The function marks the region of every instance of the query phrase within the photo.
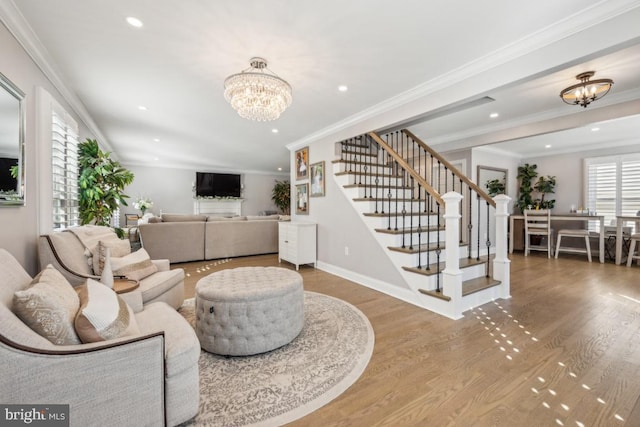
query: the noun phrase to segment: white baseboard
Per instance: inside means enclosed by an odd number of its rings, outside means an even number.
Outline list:
[[[402,288],[386,282],[367,276],[330,264],[318,260],[317,264],[317,268],[321,270],[335,275],[372,289],[383,293],[421,308],[426,308],[418,303],[416,296],[412,290],[407,288]]]

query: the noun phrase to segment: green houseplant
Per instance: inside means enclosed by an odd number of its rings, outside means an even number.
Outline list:
[[[79,212],[81,224],[92,224],[109,226],[113,214],[120,205],[128,206],[125,200],[128,196],[123,193],[124,188],[132,182],[134,178],[133,173],[122,167],[120,163],[110,158],[110,153],[102,151],[95,139],[88,139],[78,145],[79,155]]]
[[[532,196],[534,179],[538,176],[537,170],[537,165],[525,163],[524,165],[518,167],[518,171],[517,178],[520,184],[519,186],[517,206],[521,212],[530,207],[534,207],[534,200]]]
[[[534,187],[535,189],[541,196],[535,200],[535,205],[541,209],[552,209],[555,204],[555,199],[545,200],[545,196],[549,194],[554,194],[555,187],[556,183],[556,176],[541,176],[536,183]]]
[[[290,202],[291,188],[289,180],[280,181],[276,180],[276,182],[272,190],[272,196],[271,198],[276,206],[278,208],[286,215],[290,215]]]

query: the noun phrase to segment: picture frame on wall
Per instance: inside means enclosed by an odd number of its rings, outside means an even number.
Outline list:
[[[296,195],[295,204],[296,208],[295,212],[300,215],[309,214],[309,197],[308,199],[309,191],[309,186],[308,182],[303,184],[296,184]]]
[[[309,147],[305,147],[295,152],[295,161],[296,179],[298,180],[307,179],[309,175]]]
[[[325,196],[325,161],[321,161],[310,165],[310,197],[321,197]]]

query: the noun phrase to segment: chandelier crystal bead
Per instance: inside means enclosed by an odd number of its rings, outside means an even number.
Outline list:
[[[605,96],[609,91],[613,83],[612,79],[601,79],[591,80],[589,79],[595,75],[595,71],[589,71],[577,75],[576,78],[581,82],[561,90],[560,96],[565,103],[572,105],[578,105],[585,108],[592,102]]]
[[[257,57],[250,60],[251,67],[239,73],[229,76],[224,83],[224,97],[238,113],[242,118],[259,121],[270,121],[278,119],[283,112],[292,104],[292,87],[286,82],[268,69],[266,60]]]

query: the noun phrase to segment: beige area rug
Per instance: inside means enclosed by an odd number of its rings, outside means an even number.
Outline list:
[[[355,382],[364,371],[371,357],[374,345],[374,334],[370,322],[363,313],[349,303],[326,295],[306,291],[305,296],[305,325],[300,335],[289,344],[267,353],[245,357],[229,357],[219,356],[202,351],[199,362],[200,374],[200,407],[198,415],[182,426],[279,426],[305,416],[336,398]],[[179,311],[194,327],[194,299],[185,301]]]

